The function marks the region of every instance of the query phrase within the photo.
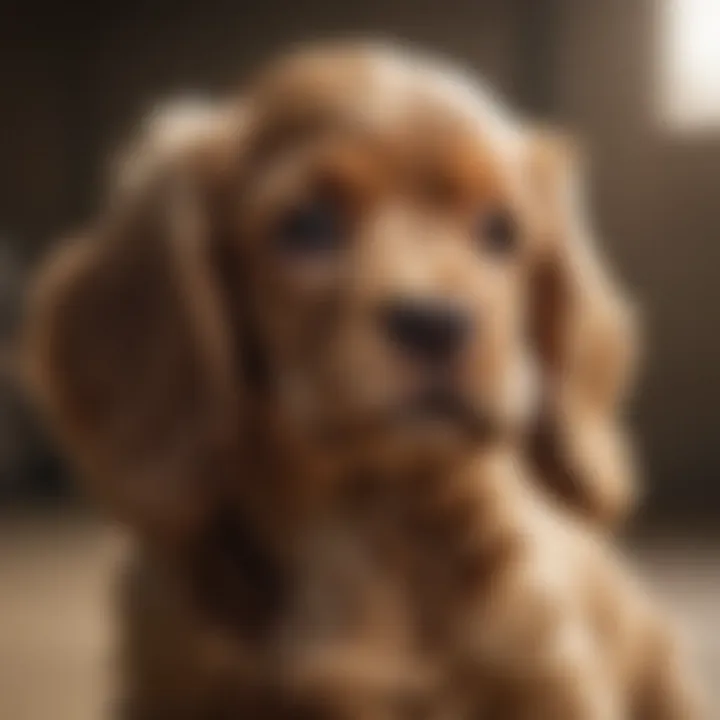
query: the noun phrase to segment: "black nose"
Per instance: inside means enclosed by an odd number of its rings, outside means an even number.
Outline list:
[[[421,361],[440,362],[449,360],[458,353],[468,335],[469,319],[462,309],[443,299],[413,298],[405,298],[392,301],[383,308],[382,321],[384,329],[390,339],[406,353]]]

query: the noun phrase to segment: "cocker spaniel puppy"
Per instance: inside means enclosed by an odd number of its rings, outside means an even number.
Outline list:
[[[61,248],[39,281],[29,321],[28,356],[32,382],[93,492],[136,532],[139,548],[123,588],[125,716],[131,720],[234,718],[512,718],[597,720],[695,717],[687,681],[664,621],[634,585],[585,513],[605,521],[623,510],[630,485],[617,413],[632,359],[631,332],[624,303],[596,256],[578,204],[572,159],[561,141],[522,125],[478,86],[440,63],[387,47],[360,45],[305,50],[272,66],[236,101],[186,112],[181,125],[151,124],[124,166],[98,223]]]

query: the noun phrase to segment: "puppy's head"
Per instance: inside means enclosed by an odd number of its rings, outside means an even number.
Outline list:
[[[365,46],[304,52],[273,66],[248,89],[241,105],[217,108],[179,133],[148,133],[98,227],[55,262],[40,285],[31,336],[34,377],[75,451],[130,518],[147,512],[151,526],[161,517],[173,525],[205,508],[217,487],[247,479],[247,437],[262,424],[308,455],[334,455],[352,463],[398,467],[449,461],[493,435],[526,426],[544,395],[569,397],[590,417],[614,405],[625,365],[608,345],[617,345],[617,313],[605,299],[615,297],[573,218],[565,151],[510,118],[484,90],[438,64],[389,49]],[[553,429],[567,416],[569,402],[553,404]],[[562,465],[564,453],[544,454]]]
[[[249,137],[238,208],[238,231],[259,339],[287,419],[312,441],[325,437],[340,445],[362,447],[363,458],[387,453],[402,461],[457,449],[503,427],[516,416],[528,383],[529,358],[524,351],[527,273],[538,243],[531,233],[532,209],[523,176],[522,138],[479,93],[443,72],[386,51],[305,56],[268,73],[250,97],[258,115]]]

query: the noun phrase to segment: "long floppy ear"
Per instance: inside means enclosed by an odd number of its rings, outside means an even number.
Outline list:
[[[604,524],[613,524],[624,518],[634,504],[636,492],[634,465],[621,412],[631,383],[636,362],[636,332],[634,316],[629,303],[610,274],[594,244],[582,204],[579,161],[575,148],[562,136],[539,132],[530,141],[533,180],[542,215],[544,237],[536,270],[532,297],[533,327],[541,370],[542,406],[531,450],[542,479],[574,508]]]
[[[231,334],[213,257],[217,221],[216,194],[229,152],[219,126],[185,127],[172,141],[158,119],[133,150],[100,221],[86,233],[60,245],[39,274],[28,309],[25,355],[30,384],[92,491],[116,517],[145,533],[168,539],[180,537],[204,518],[216,486],[223,481],[237,447],[240,400]]]

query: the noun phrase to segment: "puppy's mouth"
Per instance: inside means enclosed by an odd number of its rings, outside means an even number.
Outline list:
[[[391,424],[404,427],[425,426],[449,429],[456,429],[475,438],[486,437],[492,432],[495,424],[489,414],[481,410],[478,406],[467,399],[461,394],[445,387],[433,386],[413,395],[409,400],[399,405],[391,415]]]
[[[352,442],[360,438],[370,441],[383,436],[394,437],[398,434],[408,440],[416,436],[421,442],[432,442],[433,438],[453,438],[475,442],[488,442],[502,433],[501,424],[495,416],[457,391],[443,386],[428,386],[401,401],[352,418],[338,418],[322,426],[320,433],[324,440],[335,443]]]

